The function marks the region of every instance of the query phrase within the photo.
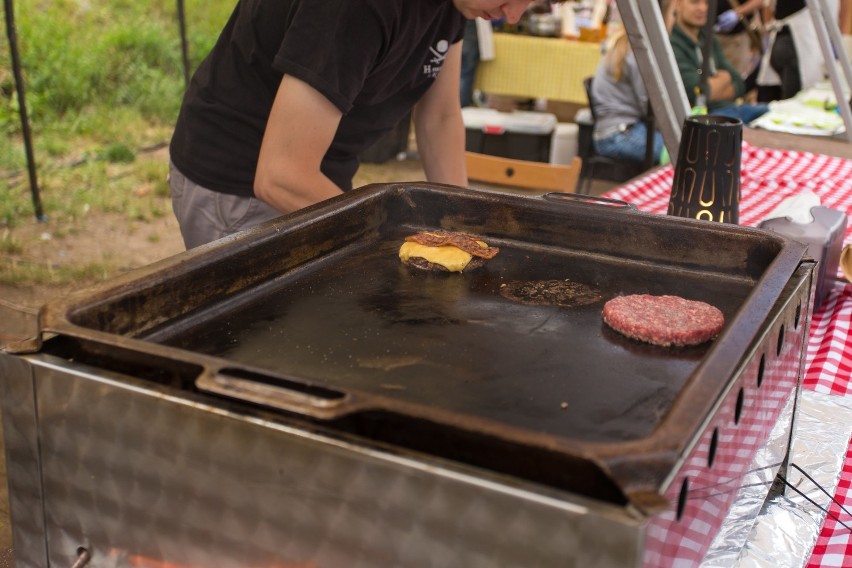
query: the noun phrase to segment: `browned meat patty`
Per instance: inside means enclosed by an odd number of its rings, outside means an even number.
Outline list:
[[[633,339],[662,346],[682,346],[697,345],[717,337],[724,326],[724,317],[721,311],[712,305],[698,301],[688,300],[677,296],[629,295],[614,298],[605,304],[602,315],[604,322],[615,330]]]
[[[415,242],[422,245],[434,247],[446,245],[452,245],[466,252],[471,255],[486,259],[491,259],[499,252],[499,248],[480,244],[484,240],[474,235],[461,232],[439,231],[427,231],[404,237],[406,241]]]
[[[602,300],[602,293],[597,289],[587,285],[571,281],[570,279],[557,280],[514,281],[501,285],[500,294],[505,298],[528,305],[550,305],[569,308],[584,306]]]
[[[440,264],[430,262],[423,258],[419,257],[412,257],[403,263],[417,269],[433,272],[440,272],[449,273],[448,269]],[[474,257],[465,267],[465,272],[481,268],[485,263],[485,259]]]

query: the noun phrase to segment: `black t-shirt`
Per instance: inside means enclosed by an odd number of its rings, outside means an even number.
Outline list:
[[[780,20],[786,18],[795,13],[805,8],[805,0],[777,0],[775,10],[775,16],[777,20]]]
[[[398,123],[433,83],[451,45],[462,38],[465,20],[450,0],[240,0],[211,53],[199,66],[186,93],[170,146],[171,159],[182,173],[196,183],[213,190],[236,195],[253,195],[253,183],[262,138],[274,99],[284,73],[300,79],[319,91],[344,113],[341,122],[320,169],[343,190],[351,189],[351,180],[359,165],[357,155]]]

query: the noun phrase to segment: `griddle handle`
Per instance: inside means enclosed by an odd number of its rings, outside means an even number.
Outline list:
[[[633,204],[623,201],[615,199],[596,196],[582,195],[573,193],[559,192],[550,192],[542,196],[545,200],[556,202],[563,201],[580,202],[592,205],[598,204],[610,207],[616,207],[625,209],[631,212],[638,211],[638,208]]]
[[[199,390],[269,407],[296,413],[320,419],[328,419],[337,417],[351,410],[346,403],[351,399],[347,393],[327,388],[235,368],[229,369],[206,369],[196,380],[196,386]]]

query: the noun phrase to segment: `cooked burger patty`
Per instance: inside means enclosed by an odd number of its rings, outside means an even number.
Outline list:
[[[682,346],[697,345],[717,337],[724,326],[724,316],[718,308],[704,302],[689,300],[677,296],[629,295],[614,298],[605,304],[602,315],[605,323],[615,330],[630,338],[662,346]]]
[[[445,272],[457,272],[468,271],[482,266],[486,260],[493,258],[500,250],[496,247],[490,247],[478,237],[466,233],[443,231],[431,231],[418,233],[405,237],[405,241],[401,247],[399,253],[400,260],[406,265],[423,270]]]
[[[474,256],[487,259],[491,259],[499,252],[499,248],[488,246],[481,238],[467,233],[446,231],[431,231],[427,232],[422,232],[407,236],[405,240],[409,242],[415,242],[422,245],[433,247],[452,245]]]
[[[441,264],[431,262],[421,257],[413,256],[404,261],[405,264],[414,268],[431,271],[444,272],[450,272],[450,270]],[[484,259],[474,257],[468,262],[464,268],[465,271],[476,269],[484,265]]]

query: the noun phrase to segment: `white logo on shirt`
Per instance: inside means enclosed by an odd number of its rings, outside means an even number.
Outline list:
[[[428,63],[424,65],[423,70],[424,74],[432,79],[436,78],[442,67],[449,48],[449,42],[446,40],[439,40],[434,47],[430,47],[430,51],[432,56]]]

